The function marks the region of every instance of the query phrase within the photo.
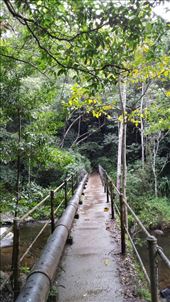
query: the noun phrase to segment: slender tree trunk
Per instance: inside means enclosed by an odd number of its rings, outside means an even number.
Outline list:
[[[16,202],[15,213],[15,217],[17,217],[18,211],[18,205],[20,197],[20,170],[21,156],[20,151],[21,135],[21,113],[19,108],[18,110],[18,146],[17,163],[17,170],[16,187]]]
[[[28,162],[28,184],[30,187],[31,179],[31,159],[29,155]]]
[[[123,123],[121,122],[119,123],[118,132],[118,148],[117,165],[117,189],[120,190],[121,184],[122,168],[121,170],[122,166],[122,145],[123,139],[122,141],[123,133]]]
[[[122,121],[120,122],[119,133],[118,153],[117,173],[117,187],[119,191],[122,186],[123,192],[123,196],[125,200],[126,198],[126,186],[127,172],[126,153],[126,128],[127,130],[126,121],[126,89],[127,89],[126,85],[126,81],[125,78],[123,83],[120,78],[119,83],[119,90],[121,107],[122,115]],[[125,219],[126,227],[128,227],[127,207],[125,207]]]
[[[156,142],[154,138],[153,154],[152,168],[154,177],[154,185],[155,197],[158,197],[157,181],[156,165],[156,155],[157,157],[156,151],[157,147],[156,149]]]
[[[158,174],[156,168],[156,159],[158,154],[160,142],[161,140],[161,132],[159,132],[157,136],[157,137],[154,138],[153,149],[153,154],[152,165],[152,169],[154,177],[154,185],[155,197],[158,197]]]
[[[126,98],[127,100],[126,94],[127,88],[126,83],[127,82],[123,83],[122,91],[122,95],[123,111],[123,127],[122,144],[122,180],[123,196],[126,201],[126,192],[127,174],[127,168],[126,151],[127,153],[126,146],[126,132],[127,128],[126,119]],[[125,207],[125,224],[128,229],[128,210],[126,206]]]
[[[143,107],[144,97],[141,98],[140,110],[141,116],[140,120],[141,124],[141,151],[142,155],[141,153],[142,166],[144,169],[145,161],[145,154],[144,139],[144,128],[143,113]],[[142,96],[144,93],[144,83],[142,83]]]
[[[64,134],[62,140],[60,144],[60,147],[63,148],[65,140],[65,139],[73,125],[80,119],[81,119],[82,115],[79,115],[78,117],[74,119],[72,123],[68,126],[67,131],[65,126]]]
[[[17,161],[17,168],[16,187],[16,197],[15,212],[14,217],[15,215],[13,229],[14,234],[13,241],[12,260],[12,264],[11,269],[13,273],[11,278],[13,290],[14,292],[14,301],[15,301],[19,293],[20,286],[19,283],[20,272],[19,269],[19,221],[17,221],[18,211],[19,202],[20,196],[20,176],[21,170],[20,172],[21,156],[20,150],[21,136],[21,113],[19,108],[17,113],[18,115],[18,142]]]
[[[127,174],[127,170],[126,153],[126,128],[127,130],[126,122],[123,123],[123,128],[122,145],[122,177],[123,193],[123,194],[126,199],[126,190]]]

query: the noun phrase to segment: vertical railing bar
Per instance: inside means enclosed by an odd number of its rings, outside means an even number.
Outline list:
[[[71,179],[71,183],[72,195],[73,197],[74,191],[74,176],[72,175]]]
[[[65,205],[65,209],[67,206],[67,180],[65,180],[64,189],[64,193]]]
[[[16,217],[15,216],[13,223],[13,244],[12,261],[12,270],[13,272],[12,277],[12,281],[14,293],[14,301],[15,301],[20,291],[19,275],[20,275],[19,257],[19,234],[20,223],[18,218]]]
[[[111,219],[115,219],[114,206],[114,191],[113,186],[111,180],[110,183],[110,192],[111,206]]]
[[[157,239],[153,236],[149,236],[147,239],[149,251],[149,261],[150,277],[150,281],[151,297],[151,301],[154,302],[159,302],[158,293],[158,268],[156,263],[157,249]]]
[[[50,216],[51,218],[51,232],[52,234],[55,228],[55,224],[54,211],[54,191],[52,191],[50,192],[50,196],[51,210]]]
[[[106,173],[104,173],[104,193],[108,192],[107,191],[107,184],[106,186],[107,178]]]
[[[107,175],[106,178],[106,193],[107,199],[107,203],[109,203],[109,183]]]
[[[120,199],[120,212],[121,216],[120,214],[121,231],[121,251],[122,255],[125,255],[126,251],[125,233],[125,222],[124,207],[123,194],[121,193],[119,197]],[[122,192],[122,188],[120,191]]]

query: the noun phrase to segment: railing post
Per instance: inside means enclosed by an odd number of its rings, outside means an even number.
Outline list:
[[[78,185],[79,183],[78,177],[79,179],[79,176],[77,172],[76,171],[75,178],[75,183],[74,188],[75,190]]]
[[[74,176],[72,175],[71,179],[71,183],[72,195],[73,197],[74,191]]]
[[[51,210],[51,232],[52,234],[55,228],[55,224],[54,213],[54,191],[52,191],[50,192],[50,196]]]
[[[120,203],[120,215],[121,231],[121,252],[124,256],[126,253],[126,248],[125,233],[125,207],[123,199],[122,189],[120,189],[121,194],[119,195]]]
[[[111,219],[114,219],[115,218],[114,209],[114,190],[112,182],[110,182],[110,191],[111,205]]]
[[[20,275],[19,262],[19,245],[20,241],[19,238],[19,220],[16,216],[14,219],[13,226],[13,244],[12,261],[12,272],[13,270],[12,280],[14,295],[14,301],[15,301],[20,291],[20,286],[19,279]]]
[[[107,203],[109,203],[109,183],[107,175],[106,178],[106,191],[107,199]]]
[[[158,270],[156,262],[157,250],[157,239],[153,236],[149,236],[147,239],[148,243],[149,253],[149,262],[150,274],[150,278],[151,296],[151,301],[154,302],[159,302],[158,293]]]
[[[104,182],[104,193],[106,193],[107,187],[106,183],[107,181],[107,177],[105,172],[103,176]]]
[[[65,205],[65,209],[67,206],[67,180],[65,180],[64,189],[64,195]]]

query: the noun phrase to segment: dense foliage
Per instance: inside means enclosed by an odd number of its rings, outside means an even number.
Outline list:
[[[96,169],[100,162],[116,179],[117,151],[120,141],[119,133],[122,125],[126,126],[127,194],[137,213],[147,222],[147,217],[142,208],[155,210],[158,218],[154,223],[162,219],[166,209],[170,207],[169,201],[170,193],[170,153],[170,113],[169,109],[170,87],[170,57],[169,23],[160,17],[153,15],[154,0],[130,0],[125,3],[121,1],[79,0],[17,1],[3,0],[1,22],[2,45],[1,50],[1,95],[2,99],[1,120],[1,187],[3,208],[6,212],[15,202],[15,198],[21,206],[24,198],[27,204],[36,202],[39,191],[46,193],[45,188],[59,184],[66,175],[84,170]],[[166,215],[166,221],[170,219],[170,215]]]

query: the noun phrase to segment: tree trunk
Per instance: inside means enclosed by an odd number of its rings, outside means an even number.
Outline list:
[[[29,155],[28,162],[28,186],[30,186],[31,180],[31,159]]]
[[[159,132],[157,136],[157,137],[154,138],[153,151],[152,169],[154,177],[154,185],[155,197],[158,197],[158,174],[156,168],[156,159],[158,154],[160,142],[162,138],[161,136],[162,136],[161,132]]]
[[[140,110],[141,116],[140,120],[141,124],[141,154],[142,166],[144,169],[145,161],[145,154],[144,139],[144,128],[143,113],[143,105],[144,97],[143,95],[141,99]],[[144,93],[144,83],[142,83],[142,96]]]
[[[157,152],[156,151],[157,147],[156,149],[156,142],[154,138],[153,154],[152,168],[154,177],[154,185],[155,197],[158,197],[157,181],[156,165],[156,158],[157,154],[156,154]]]
[[[126,200],[126,184],[127,172],[126,153],[126,127],[127,129],[126,122],[126,82],[125,78],[123,83],[120,79],[119,82],[119,90],[121,107],[122,115],[122,121],[120,122],[119,133],[118,153],[117,173],[117,187],[119,191],[121,187],[122,189],[124,199]],[[125,219],[126,227],[128,226],[127,207],[125,207]]]
[[[126,185],[127,175],[127,171],[126,154],[126,130],[127,128],[126,123],[124,120],[123,127],[122,144],[122,183],[123,191],[123,195],[126,199]]]
[[[16,195],[15,212],[14,216],[15,216],[14,220],[13,233],[14,231],[13,241],[12,260],[12,264],[11,269],[13,272],[11,279],[14,293],[14,301],[15,301],[19,293],[20,286],[19,285],[19,278],[20,274],[19,267],[19,221],[17,221],[18,211],[19,202],[20,196],[20,176],[21,170],[20,172],[21,156],[20,148],[21,138],[21,113],[19,108],[18,110],[18,142],[17,161],[17,168],[16,187]]]
[[[18,211],[18,205],[20,197],[20,168],[21,156],[20,151],[21,135],[21,113],[19,108],[18,110],[18,146],[17,163],[17,170],[16,187],[16,200],[15,213],[15,217],[17,217]]]
[[[121,184],[122,168],[121,170],[122,166],[122,145],[123,139],[122,141],[123,133],[123,123],[121,122],[119,123],[118,134],[118,148],[117,165],[117,189],[120,190]]]

